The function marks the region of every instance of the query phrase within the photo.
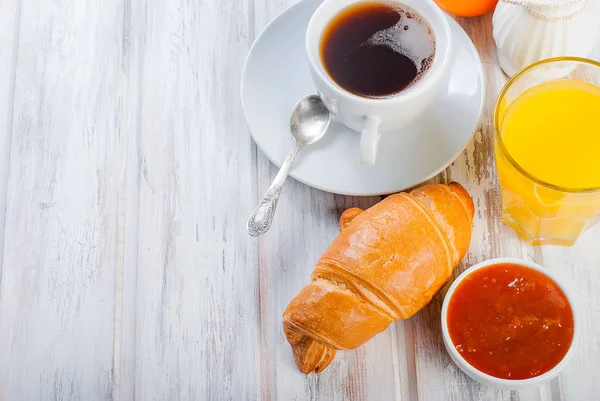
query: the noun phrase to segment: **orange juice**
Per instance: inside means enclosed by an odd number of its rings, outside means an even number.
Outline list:
[[[567,79],[550,81],[530,89],[518,97],[507,110],[501,127],[502,137],[507,151],[520,166],[536,178],[554,185],[569,188],[587,188],[600,186],[600,87],[581,81]]]
[[[523,92],[508,104],[505,99],[500,103],[497,123],[502,144],[496,139],[496,162],[501,185],[503,189],[503,208],[505,221],[534,244],[549,243],[571,245],[582,231],[596,220],[600,213],[600,191],[586,191],[600,186],[600,87],[575,79],[551,80],[528,89]]]

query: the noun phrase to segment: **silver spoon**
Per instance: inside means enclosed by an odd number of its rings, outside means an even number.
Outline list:
[[[322,138],[326,132],[329,126],[331,118],[330,113],[318,96],[314,95],[310,95],[301,99],[296,105],[290,120],[290,127],[291,133],[294,139],[294,146],[282,165],[279,172],[265,195],[251,216],[247,224],[248,233],[252,236],[257,237],[267,232],[271,225],[282,188],[287,178],[290,169],[299,151],[304,147],[313,144]]]

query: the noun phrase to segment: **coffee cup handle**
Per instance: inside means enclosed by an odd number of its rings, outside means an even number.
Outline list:
[[[373,166],[375,165],[378,151],[378,147],[381,136],[379,132],[380,119],[378,118],[368,116],[365,120],[365,127],[362,133],[360,142],[361,154],[361,163]]]

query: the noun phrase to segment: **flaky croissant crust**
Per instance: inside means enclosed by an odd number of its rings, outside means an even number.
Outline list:
[[[295,359],[301,371],[319,373],[331,363],[337,350],[354,349],[385,329],[391,322],[409,318],[422,309],[449,279],[453,270],[465,254],[470,243],[474,210],[472,200],[464,188],[455,182],[449,185],[430,185],[411,192],[393,195],[366,211],[354,208],[343,213],[340,222],[341,233],[321,258],[312,274],[311,281],[290,304],[283,315],[284,332],[293,349]]]

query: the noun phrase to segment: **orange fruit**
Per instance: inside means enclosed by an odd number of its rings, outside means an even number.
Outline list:
[[[482,15],[494,10],[499,0],[434,0],[441,8],[450,13],[462,17],[473,17]]]

